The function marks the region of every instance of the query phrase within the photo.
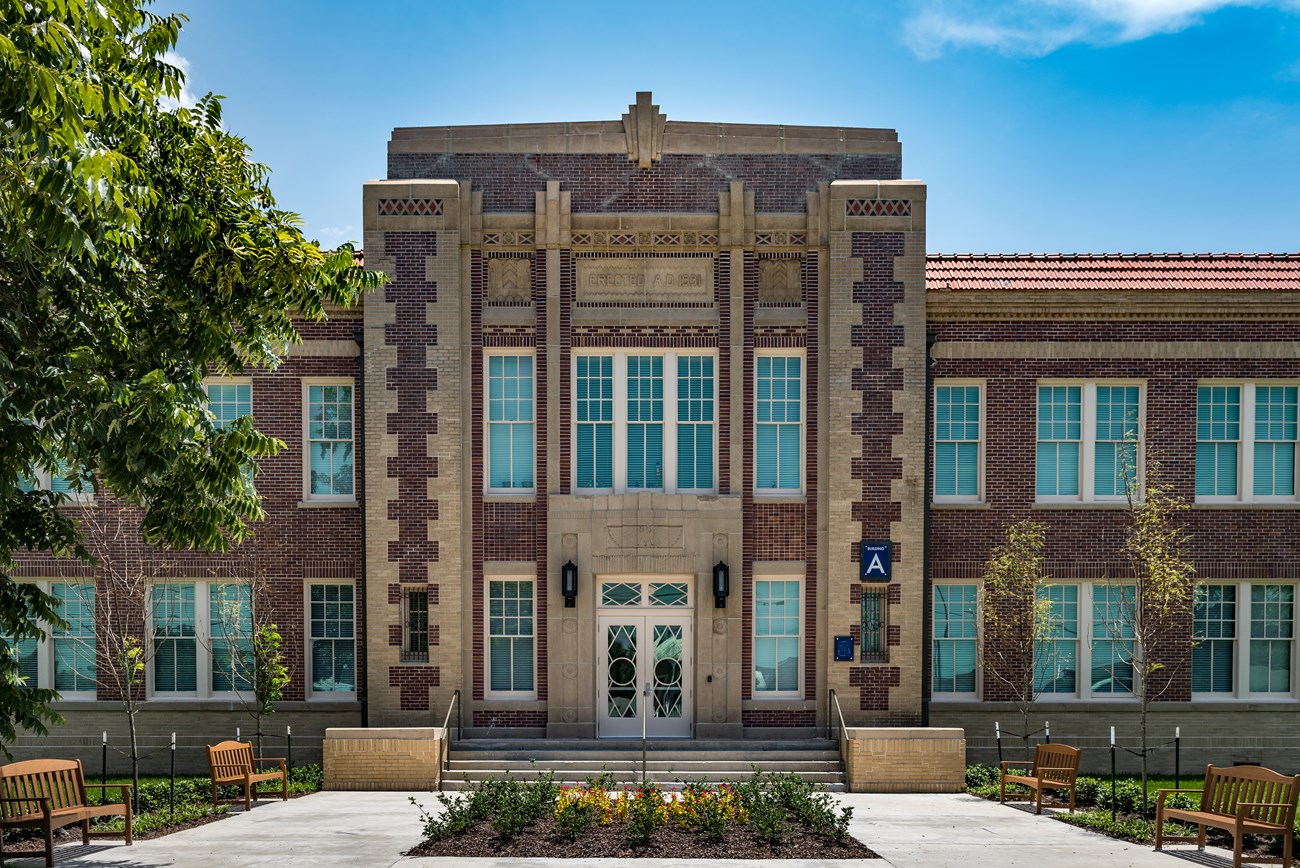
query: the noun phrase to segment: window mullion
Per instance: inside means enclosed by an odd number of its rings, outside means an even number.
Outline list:
[[[1094,629],[1094,605],[1093,582],[1084,582],[1079,585],[1079,600],[1077,629],[1078,637],[1078,648],[1076,672],[1078,693],[1079,698],[1085,700],[1091,699],[1092,647],[1095,640]]]
[[[209,595],[212,585],[207,582],[195,582],[195,647],[196,693],[199,698],[210,697],[212,693],[211,650],[212,639]]]
[[[1239,462],[1238,471],[1240,498],[1244,503],[1255,500],[1254,489],[1255,482],[1253,467],[1254,461],[1256,386],[1252,383],[1244,383],[1241,388],[1240,431]]]
[[[1236,613],[1237,641],[1235,649],[1236,655],[1235,690],[1233,695],[1244,700],[1250,696],[1251,690],[1249,681],[1250,673],[1251,615],[1252,600],[1251,584],[1243,581],[1238,587],[1238,596]]]
[[[662,479],[663,488],[666,493],[677,493],[677,409],[678,405],[677,382],[677,354],[670,352],[663,355],[663,376],[662,383],[663,405],[662,421],[663,431],[662,460],[663,464]]]
[[[1082,396],[1079,464],[1080,468],[1080,500],[1084,502],[1092,502],[1094,498],[1095,483],[1097,406],[1097,384],[1090,382],[1082,384]]]
[[[627,402],[628,398],[627,377],[627,352],[614,353],[613,364],[613,421],[614,428],[613,459],[614,472],[613,485],[615,494],[627,492]]]

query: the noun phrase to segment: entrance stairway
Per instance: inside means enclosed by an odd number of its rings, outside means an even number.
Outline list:
[[[640,783],[642,772],[641,740],[466,739],[454,742],[449,752],[449,770],[443,773],[443,790],[465,790],[467,778],[470,784],[491,778],[510,776],[526,779],[548,770],[554,773],[557,784],[570,785],[585,783],[587,778],[609,773],[619,785]],[[692,740],[664,740],[648,742],[646,758],[646,779],[669,789],[677,789],[686,781],[716,782],[749,778],[755,768],[765,772],[794,772],[830,791],[841,792],[845,789],[844,768],[835,742],[823,738],[785,741],[753,740],[700,741]]]

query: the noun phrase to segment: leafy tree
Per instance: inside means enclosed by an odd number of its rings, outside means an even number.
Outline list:
[[[1194,593],[1194,566],[1182,556],[1188,537],[1178,518],[1188,505],[1163,478],[1161,464],[1149,455],[1142,471],[1136,466],[1136,448],[1126,455],[1122,469],[1127,499],[1127,529],[1121,552],[1131,567],[1128,578],[1108,578],[1109,617],[1105,618],[1105,631],[1114,648],[1117,661],[1132,668],[1132,690],[1139,703],[1140,758],[1143,789],[1143,813],[1147,810],[1146,786],[1148,775],[1149,734],[1148,721],[1150,705],[1166,693],[1182,666],[1191,659],[1186,645],[1168,637],[1187,634]]]
[[[1028,726],[1031,709],[1042,691],[1040,672],[1054,670],[1050,657],[1055,626],[1051,617],[1051,604],[1039,591],[1045,580],[1043,573],[1043,554],[1047,530],[1046,523],[1023,519],[1005,527],[1005,540],[993,548],[984,568],[979,607],[983,621],[982,656],[985,672],[1001,685],[1015,704],[1021,716],[1021,734],[1028,746]]]
[[[39,638],[43,625],[60,623],[53,598],[11,577],[16,554],[26,550],[90,558],[62,495],[19,484],[36,469],[55,470],[137,508],[146,543],[221,551],[243,540],[264,511],[251,483],[252,463],[282,447],[245,419],[218,429],[207,409],[203,376],[277,364],[282,348],[298,339],[292,318],[322,319],[327,304],[349,305],[382,278],[356,267],[349,245],[329,253],[303,238],[296,215],[277,208],[267,183],[268,169],[252,161],[244,141],[221,128],[221,101],[209,94],[194,109],[164,110],[159,100],[179,96],[183,74],[163,60],[185,19],[148,12],[145,0],[0,0],[0,323],[0,637]],[[52,693],[20,686],[14,655],[0,653],[0,741],[11,742],[18,726],[41,734],[57,718],[48,706]]]

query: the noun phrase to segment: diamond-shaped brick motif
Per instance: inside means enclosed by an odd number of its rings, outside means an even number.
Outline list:
[[[633,233],[610,233],[608,237],[608,241],[609,245],[634,246],[637,244],[637,236]]]
[[[658,246],[679,245],[682,241],[680,234],[655,233],[653,237],[653,245]]]
[[[698,237],[698,242],[703,245],[714,245],[718,243],[718,235],[711,233],[701,233]]]
[[[885,216],[911,216],[911,200],[877,200],[851,199],[846,201],[846,216],[880,217]]]
[[[439,216],[443,214],[443,200],[422,198],[418,199],[407,198],[403,199],[378,199],[378,215],[383,216]]]
[[[575,245],[588,245],[592,243],[592,235],[589,233],[584,233],[576,232],[572,234],[572,243]]]

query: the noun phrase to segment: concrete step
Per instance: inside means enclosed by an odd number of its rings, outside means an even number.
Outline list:
[[[788,752],[801,754],[814,751],[838,754],[838,742],[827,739],[761,740],[730,739],[726,740],[652,739],[646,742],[647,752],[683,753],[688,752],[713,752],[755,754],[784,753]],[[642,743],[639,738],[615,739],[517,739],[464,738],[453,741],[452,750],[459,752],[471,751],[522,750],[540,753],[634,752],[640,754]]]
[[[659,784],[666,790],[680,790],[685,781],[700,781],[708,783],[720,783],[741,780],[750,777],[749,773],[702,773],[695,775],[682,775],[678,773],[647,770],[646,780]],[[443,789],[450,791],[465,790],[482,781],[507,775],[527,779],[534,773],[485,772],[480,771],[468,773],[449,772],[443,779]],[[819,785],[821,790],[831,792],[845,792],[843,772],[807,773],[805,778]],[[596,777],[600,772],[593,771],[588,773],[570,772],[555,777],[555,784],[562,786],[576,786],[585,785],[590,777]],[[639,770],[634,774],[627,772],[615,775],[615,785],[619,787],[640,784],[641,778]]]
[[[614,773],[641,769],[640,759],[567,759],[541,758],[535,763],[506,758],[490,757],[461,757],[451,755],[449,765],[452,772],[468,770],[526,772],[545,769],[558,773],[571,770],[602,769]],[[747,773],[756,768],[765,771],[777,771],[803,773],[841,769],[840,760],[752,760],[748,759],[702,760],[681,758],[665,759],[647,759],[646,767],[666,771],[681,770],[685,771]]]
[[[589,764],[628,762],[640,763],[641,751],[597,751],[575,752],[540,750],[525,748],[505,750],[487,750],[465,751],[456,746],[449,750],[449,758],[456,761],[492,761],[527,762],[534,759],[539,763],[580,762]],[[694,751],[672,752],[656,751],[646,753],[650,760],[678,760],[696,762],[739,762],[746,768],[751,763],[840,762],[840,755],[834,751],[778,751],[753,753],[728,751]]]

